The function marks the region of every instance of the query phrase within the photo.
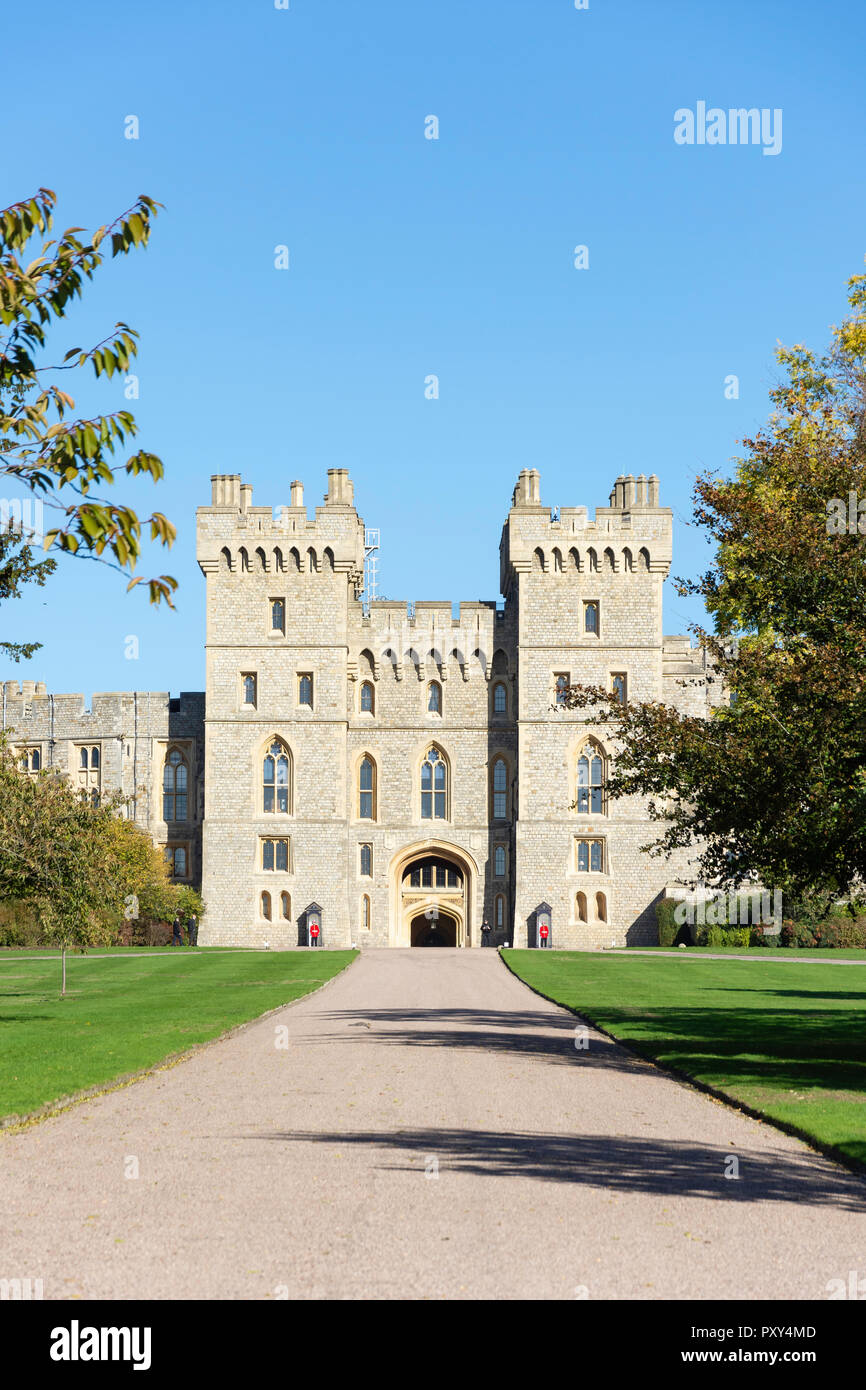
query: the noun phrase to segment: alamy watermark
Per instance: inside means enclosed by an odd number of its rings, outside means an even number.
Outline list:
[[[696,103],[696,108],[678,108],[674,114],[674,141],[680,145],[761,145],[763,155],[776,156],[782,151],[782,121],[783,113],[781,108],[728,108],[708,107],[706,102],[702,100]]]
[[[826,507],[826,531],[827,535],[854,534],[866,535],[866,497],[859,498],[855,490],[848,493],[847,499],[835,498],[828,500]]]
[[[26,541],[40,544],[44,543],[44,505],[41,500],[30,497],[24,498],[0,498],[0,531],[4,532],[11,531]]]
[[[772,894],[767,891],[756,891],[749,893],[735,891],[711,894],[697,901],[685,900],[679,902],[674,910],[674,920],[679,925],[714,925],[725,926],[748,925],[762,926],[764,935],[777,935],[781,932],[782,916],[782,890],[776,889]]]

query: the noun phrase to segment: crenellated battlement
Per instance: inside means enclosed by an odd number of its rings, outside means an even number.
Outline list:
[[[363,569],[364,547],[364,526],[354,507],[353,486],[346,469],[329,469],[327,494],[311,519],[304,503],[303,486],[298,480],[291,483],[289,504],[273,508],[253,505],[253,489],[237,474],[211,476],[212,505],[197,509],[197,560],[205,575],[223,570],[235,574],[270,573],[317,573],[325,571],[350,573],[357,582]]]
[[[519,575],[536,571],[548,574],[638,574],[642,572],[666,576],[672,557],[672,509],[659,506],[659,481],[656,475],[619,475],[610,494],[608,506],[598,506],[592,519],[586,506],[551,508],[541,503],[539,470],[526,469],[521,472],[503,530],[500,548],[502,593],[509,594]]]

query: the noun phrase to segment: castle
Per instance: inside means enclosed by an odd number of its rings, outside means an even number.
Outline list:
[[[579,948],[655,942],[654,903],[670,879],[687,874],[688,860],[656,860],[640,849],[654,834],[640,799],[607,800],[606,783],[612,751],[579,713],[558,704],[558,692],[571,683],[607,686],[625,700],[659,700],[700,714],[708,702],[704,656],[686,637],[662,636],[662,585],[671,563],[672,511],[660,505],[657,477],[617,477],[606,508],[543,506],[537,469],[521,471],[500,542],[500,587],[505,603],[440,601],[369,601],[362,593],[366,536],[346,469],[330,469],[326,496],[311,520],[296,481],[287,507],[253,506],[252,488],[237,475],[213,476],[211,505],[197,509],[197,558],[206,580],[206,694],[137,692],[95,695],[88,710],[81,695],[52,695],[36,682],[5,681],[1,716],[29,771],[59,767],[95,799],[117,788],[128,798],[128,812],[165,850],[175,879],[201,885],[206,907],[200,944],[281,948],[308,944],[310,923],[320,923],[318,943],[326,947],[513,944]]]

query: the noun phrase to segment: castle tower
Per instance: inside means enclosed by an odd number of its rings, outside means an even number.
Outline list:
[[[542,902],[551,905],[553,943],[562,947],[625,944],[627,932],[653,931],[647,906],[656,894],[658,869],[638,847],[648,839],[645,809],[622,801],[608,804],[603,785],[614,750],[603,730],[588,728],[585,714],[558,706],[557,688],[577,683],[617,690],[623,699],[661,699],[663,666],[662,585],[671,562],[672,512],[659,505],[658,478],[619,476],[611,492],[609,506],[597,509],[593,520],[584,506],[552,511],[541,503],[539,472],[527,469],[521,472],[501,540],[501,588],[517,611],[519,808],[515,841],[515,944],[532,944],[535,912]]]
[[[345,752],[348,615],[362,582],[364,530],[353,504],[353,488],[346,469],[330,469],[324,502],[308,517],[301,483],[292,482],[288,507],[254,507],[251,488],[237,474],[212,477],[212,504],[197,511],[197,557],[207,582],[207,709],[205,756],[207,794],[203,840],[203,894],[208,910],[203,942],[299,944],[306,908],[316,901],[324,911],[324,939],[333,946],[349,936],[341,874],[322,875],[321,864],[339,865],[345,858],[347,799]]]

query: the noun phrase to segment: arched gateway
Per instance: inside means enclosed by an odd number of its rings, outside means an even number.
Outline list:
[[[392,859],[390,870],[391,907],[389,937],[390,945],[420,947],[473,945],[472,920],[478,869],[471,855],[453,845],[429,839],[404,849]]]

